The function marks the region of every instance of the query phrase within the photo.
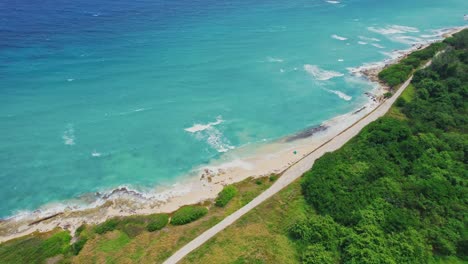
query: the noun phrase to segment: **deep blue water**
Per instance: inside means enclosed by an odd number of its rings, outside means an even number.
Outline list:
[[[423,0],[406,1],[344,0],[337,4],[317,0],[233,1],[161,1],[60,0],[30,1],[0,0],[0,184],[0,217],[9,216],[20,210],[33,210],[46,203],[66,200],[90,192],[109,189],[121,185],[130,185],[141,189],[172,183],[195,167],[243,145],[276,139],[353,110],[367,100],[363,93],[372,89],[371,85],[350,76],[347,69],[368,62],[384,60],[393,49],[406,49],[413,43],[431,39],[435,29],[465,25],[463,16],[468,10],[468,2],[464,0],[431,1]]]

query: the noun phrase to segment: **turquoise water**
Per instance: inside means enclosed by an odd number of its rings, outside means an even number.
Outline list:
[[[116,1],[105,0],[91,1],[46,0],[42,2],[2,0],[0,4],[0,197],[0,217],[10,216],[22,210],[34,210],[47,203],[62,201],[88,193],[126,185],[141,189],[170,184],[196,167],[244,145],[283,137],[355,109],[367,100],[364,93],[373,87],[349,75],[347,68],[385,59],[395,49],[406,49],[413,43],[435,38],[432,30],[466,24],[462,17],[468,10],[467,0],[429,1],[425,0],[403,1],[344,0],[339,3],[314,0],[260,1],[168,1],[164,0]]]

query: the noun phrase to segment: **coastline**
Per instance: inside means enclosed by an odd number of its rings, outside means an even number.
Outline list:
[[[98,199],[84,207],[76,207],[64,205],[47,210],[38,211],[25,215],[18,215],[0,222],[0,243],[37,231],[44,232],[59,227],[73,232],[84,222],[94,224],[100,223],[113,216],[125,216],[139,214],[149,214],[163,212],[172,212],[184,205],[197,203],[215,198],[225,185],[241,181],[247,178],[265,176],[273,173],[280,174],[303,158],[312,152],[324,142],[328,141],[349,128],[358,120],[370,113],[383,102],[383,94],[389,89],[380,83],[375,90],[368,94],[369,102],[352,112],[332,119],[315,128],[311,128],[298,133],[258,147],[253,154],[240,158],[233,158],[232,154],[227,155],[228,157],[197,169],[194,176],[180,184],[175,185],[170,189],[161,192],[141,193],[126,187],[120,187],[103,194],[99,194]],[[386,66],[402,59],[408,54],[433,42],[429,42],[421,45],[415,45],[407,50],[396,52],[395,58],[390,59],[383,62],[368,64],[349,70],[351,74],[364,78],[374,83],[378,80],[377,73]],[[458,27],[447,30],[440,36],[444,38],[461,30],[466,27]]]

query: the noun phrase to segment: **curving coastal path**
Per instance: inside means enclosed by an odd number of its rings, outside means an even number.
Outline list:
[[[300,177],[311,168],[315,161],[327,152],[331,152],[340,148],[347,142],[359,133],[367,125],[385,114],[390,108],[395,101],[407,87],[412,79],[412,75],[395,93],[392,97],[386,100],[369,113],[341,132],[333,138],[324,143],[311,152],[306,156],[285,170],[281,176],[272,186],[243,207],[227,217],[219,223],[206,231],[180,249],[164,262],[164,264],[174,264],[178,262],[191,252],[203,244],[218,233],[233,223],[245,214],[275,194]],[[430,65],[430,60],[424,67]]]

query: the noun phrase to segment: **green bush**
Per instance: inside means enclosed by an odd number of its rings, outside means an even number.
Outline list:
[[[169,216],[166,214],[155,214],[150,216],[150,220],[147,226],[147,231],[151,232],[159,230],[165,227],[167,224],[169,220]]]
[[[278,179],[278,175],[274,174],[272,174],[272,176],[271,174],[269,178],[270,182],[273,182],[277,180]]]
[[[119,219],[115,218],[112,218],[105,221],[105,222],[98,225],[94,228],[95,233],[99,234],[103,234],[107,232],[115,230],[119,223]]]
[[[388,98],[392,97],[393,94],[391,92],[387,92],[384,94],[384,98],[388,99]]]
[[[380,79],[390,86],[394,87],[402,83],[408,79],[413,69],[413,67],[408,65],[402,64],[395,64],[388,67],[381,71],[378,75],[379,79]]]
[[[219,207],[223,207],[227,205],[227,204],[238,192],[237,188],[231,185],[227,186],[226,185],[223,189],[219,194],[215,202],[215,205]]]
[[[71,248],[74,255],[78,255],[80,251],[81,251],[88,239],[85,237],[83,237],[79,239],[73,244],[72,244]]]
[[[329,251],[328,251],[320,244],[315,244],[307,246],[307,247],[304,251],[301,257],[302,263],[305,264],[332,264],[337,262],[333,259],[333,254]]]
[[[171,220],[171,224],[176,225],[183,225],[194,221],[202,217],[207,214],[208,210],[207,208],[200,206],[184,206],[174,213]]]

